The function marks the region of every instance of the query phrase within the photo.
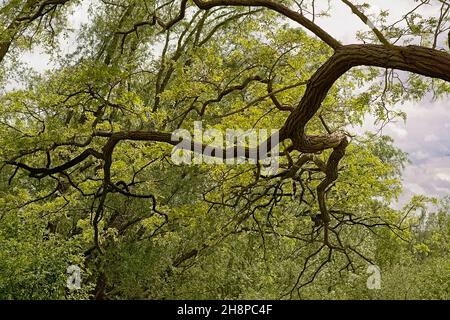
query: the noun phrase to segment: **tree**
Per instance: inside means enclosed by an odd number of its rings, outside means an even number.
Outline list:
[[[193,265],[208,263],[237,250],[230,267],[243,262],[257,247],[263,251],[263,259],[256,264],[275,267],[279,261],[286,261],[282,271],[267,276],[280,281],[271,291],[274,296],[300,296],[303,288],[314,281],[329,263],[336,270],[356,271],[364,263],[372,261],[368,235],[383,227],[401,238],[404,228],[401,213],[388,207],[400,191],[400,175],[407,156],[393,147],[390,139],[373,135],[356,139],[346,132],[348,125],[361,122],[365,114],[372,112],[385,123],[397,114],[388,109],[388,105],[408,99],[419,99],[432,89],[437,96],[449,94],[450,56],[444,45],[443,34],[448,31],[450,11],[446,1],[422,1],[393,26],[385,23],[386,12],[380,13],[381,27],[376,27],[364,12],[366,6],[341,0],[372,31],[360,34],[361,44],[342,44],[314,22],[317,14],[314,1],[229,0],[157,1],[116,0],[95,2],[91,20],[79,33],[76,51],[61,58],[57,34],[65,33],[63,9],[73,1],[20,1],[10,0],[1,10],[3,32],[0,45],[0,61],[6,59],[8,51],[19,50],[28,30],[34,26],[37,34],[43,34],[42,19],[50,19],[61,10],[59,31],[46,35],[54,44],[57,68],[44,75],[30,75],[26,88],[5,92],[0,99],[2,180],[3,212],[24,212],[48,222],[49,231],[68,241],[80,240],[78,255],[85,258],[95,284],[94,297],[99,298],[131,296],[158,297],[176,295],[174,289]],[[172,132],[180,128],[191,129],[194,121],[203,121],[205,127],[249,129],[253,127],[278,129],[281,152],[279,173],[270,177],[262,174],[261,163],[238,166],[214,165],[179,166],[171,162]],[[153,274],[139,293],[133,279],[115,287],[127,270],[146,270],[150,262]],[[426,5],[438,7],[439,16],[428,19],[417,14],[420,7]],[[224,288],[223,296],[238,294],[246,287],[230,280],[230,288]],[[257,150],[267,150],[274,136],[260,143]],[[298,272],[288,272],[300,259],[302,267]],[[300,249],[302,253],[294,258],[287,253]],[[227,153],[223,149],[212,156],[221,157]],[[238,243],[244,239],[250,243],[244,248]],[[420,38],[420,45],[407,44]],[[15,71],[7,68],[6,78]],[[195,152],[194,143],[186,151]],[[410,72],[409,78],[397,71]]]

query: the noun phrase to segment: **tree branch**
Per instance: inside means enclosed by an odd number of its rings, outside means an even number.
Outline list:
[[[201,9],[207,10],[217,6],[249,6],[264,7],[273,10],[298,23],[313,33],[332,48],[335,50],[342,46],[339,42],[329,34],[316,24],[299,13],[281,4],[268,0],[213,0],[207,1],[197,0],[193,0],[196,5]]]
[[[350,1],[346,0],[342,0],[346,5],[350,7],[353,13],[358,16],[358,18],[372,29],[375,34],[380,42],[384,45],[388,47],[392,45],[389,42],[380,31],[370,20],[368,17],[353,4]]]

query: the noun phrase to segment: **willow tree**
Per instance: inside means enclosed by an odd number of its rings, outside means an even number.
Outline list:
[[[343,44],[316,23],[321,16],[333,13],[333,7],[320,11],[315,1],[226,0],[189,0],[151,1],[117,0],[92,2],[88,21],[74,34],[66,19],[79,9],[82,1],[7,0],[0,12],[1,22],[0,55],[4,83],[21,75],[21,87],[3,92],[0,98],[2,178],[2,219],[12,226],[20,221],[37,225],[36,242],[57,239],[77,252],[68,249],[64,261],[83,264],[95,297],[239,297],[246,286],[255,289],[249,296],[266,287],[266,297],[296,296],[326,268],[336,276],[361,268],[367,263],[376,263],[372,235],[404,237],[405,218],[388,206],[401,190],[400,175],[407,156],[393,147],[391,138],[376,135],[354,136],[347,132],[350,125],[359,125],[370,112],[382,125],[400,115],[389,107],[409,99],[421,99],[431,91],[438,97],[449,93],[450,59],[447,40],[450,10],[445,0],[411,1],[411,10],[393,24],[387,24],[386,10],[374,17],[364,13],[369,6],[342,0],[340,4],[349,7],[349,18],[360,18],[362,31],[358,35],[359,43]],[[193,131],[195,121],[202,121],[204,129],[278,129],[281,166],[275,175],[264,175],[261,162],[230,166],[223,164],[178,165],[172,161],[173,132],[181,128]],[[22,69],[17,54],[40,43],[51,54],[54,67],[41,75]],[[233,261],[252,261],[252,276],[247,285],[226,270],[232,268]],[[216,287],[226,278],[229,284],[211,296],[200,294],[207,282]],[[435,10],[436,16],[426,17],[419,14],[424,6]],[[206,137],[184,150],[195,153],[194,145],[208,142]],[[264,148],[274,140],[270,137],[260,143],[258,150]],[[186,288],[186,282],[199,289],[195,295]],[[225,156],[224,150],[212,154],[217,158]],[[217,278],[207,268],[218,270]]]

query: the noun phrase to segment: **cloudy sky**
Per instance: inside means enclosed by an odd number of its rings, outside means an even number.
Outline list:
[[[435,101],[425,99],[418,103],[407,103],[399,108],[408,114],[407,123],[399,122],[388,125],[382,133],[392,136],[395,140],[395,144],[410,155],[411,164],[406,169],[404,173],[404,184],[405,190],[399,202],[404,203],[414,194],[424,194],[432,196],[441,196],[450,195],[450,97]],[[317,23],[334,36],[346,44],[355,42],[355,35],[357,30],[368,30],[366,26],[343,4],[339,1],[330,1],[333,9],[332,16],[318,19]],[[390,16],[389,21],[395,21],[418,4],[413,0],[365,0],[372,5],[372,12],[376,13],[383,9],[389,9]],[[47,56],[38,49],[32,52],[23,54],[22,59],[37,70],[41,71],[51,67]],[[84,5],[73,13],[70,19],[71,23],[76,30],[82,22],[87,20],[87,6],[91,0],[84,0]],[[427,14],[439,13],[439,4],[436,0],[433,5],[425,6],[422,13]],[[367,119],[364,129],[374,129],[372,119]],[[73,38],[67,40],[67,48],[70,49]],[[327,0],[320,0],[315,3],[327,3]]]

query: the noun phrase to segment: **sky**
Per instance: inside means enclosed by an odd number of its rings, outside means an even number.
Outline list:
[[[429,97],[417,103],[408,103],[396,107],[407,113],[407,123],[399,122],[393,123],[384,128],[383,133],[394,138],[396,146],[409,154],[411,162],[406,168],[403,177],[404,191],[395,207],[406,203],[415,194],[421,194],[440,197],[450,195],[450,96],[433,102]],[[351,13],[350,9],[339,1],[330,1],[332,6],[331,17],[320,18],[315,21],[324,29],[344,44],[355,43],[356,30],[370,30],[356,16]],[[395,21],[418,4],[412,0],[365,0],[372,5],[371,13],[377,13],[382,9],[389,9],[390,16],[388,21]],[[49,57],[42,53],[41,49],[37,48],[31,52],[24,53],[21,58],[37,71],[41,71],[54,67],[49,61]],[[73,28],[77,29],[88,17],[87,7],[91,0],[84,0],[82,6],[74,11],[70,18],[70,22]],[[361,128],[355,128],[355,131],[374,130],[373,120],[369,116]],[[427,14],[439,11],[439,5],[436,0],[434,5],[424,7],[423,13]],[[71,48],[74,38],[72,37],[64,41],[67,51]],[[320,0],[316,3],[327,3],[327,0]]]

